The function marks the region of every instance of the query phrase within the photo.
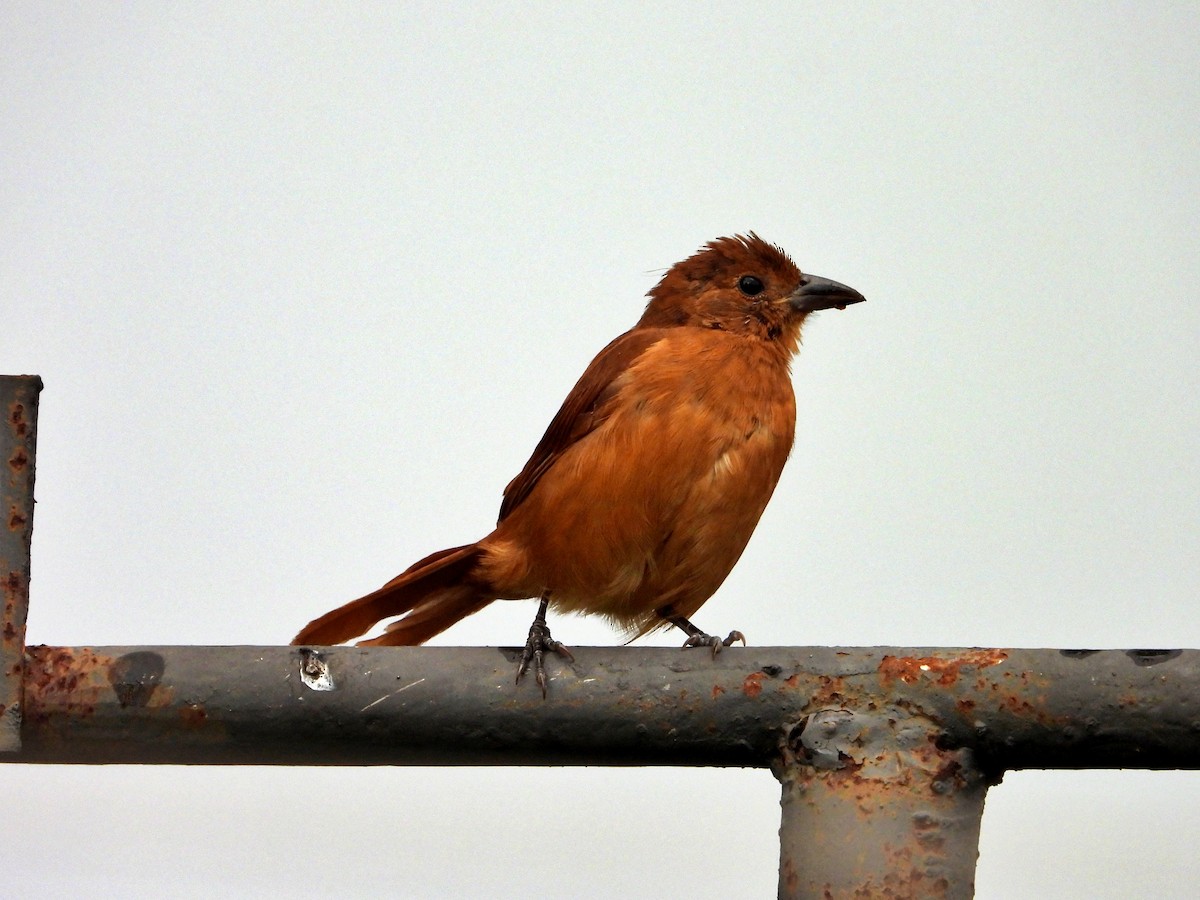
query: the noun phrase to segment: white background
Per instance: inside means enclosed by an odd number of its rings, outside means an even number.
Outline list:
[[[800,420],[794,456],[741,564],[696,620],[762,644],[1200,647],[1200,376],[1200,8],[1190,4],[673,4],[578,7],[489,4],[464,13],[429,5],[7,3],[0,10],[0,371],[42,375],[30,644],[284,644],[311,616],[375,587],[427,552],[479,538],[490,528],[504,487],[593,353],[635,321],[660,271],[715,236],[752,229],[789,250],[804,269],[855,285],[869,302],[812,318],[795,371]],[[3,768],[5,892],[103,896],[718,896],[774,894],[778,787],[763,770]],[[978,875],[979,897],[1193,897],[1200,782],[1195,773],[1012,773],[988,798]],[[437,639],[441,644],[514,644],[524,638],[533,603],[498,603]],[[559,617],[553,633],[571,646],[618,642],[602,621]]]

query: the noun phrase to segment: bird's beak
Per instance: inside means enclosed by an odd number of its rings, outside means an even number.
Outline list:
[[[788,301],[796,312],[807,313],[833,308],[842,309],[849,305],[865,301],[865,297],[853,288],[839,282],[813,275],[805,274],[799,287],[788,297]]]

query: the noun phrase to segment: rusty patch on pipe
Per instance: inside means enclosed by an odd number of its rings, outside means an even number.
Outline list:
[[[16,624],[16,612],[18,608],[24,609],[26,602],[25,580],[19,572],[10,571],[4,581],[4,624],[0,632],[0,639],[5,647],[6,652],[19,655],[23,638]],[[13,669],[20,669],[17,665]]]
[[[10,570],[5,580],[4,585],[6,608],[6,612],[12,612],[11,607],[22,588],[23,580],[21,573],[14,570]]]
[[[50,711],[84,717],[91,716],[104,693],[111,689],[108,680],[108,671],[115,658],[98,655],[89,648],[42,647],[27,647],[27,669],[25,679],[26,714],[43,719],[49,716]]]
[[[182,724],[187,728],[192,729],[199,728],[205,725],[207,721],[207,711],[203,704],[197,703],[183,704],[179,710]]]
[[[905,859],[902,854],[889,854],[897,867],[906,869],[903,873],[892,872],[885,875],[878,881],[874,878],[869,878],[848,893],[835,893],[829,885],[823,895],[830,900],[835,897],[866,898],[934,898],[947,896],[949,889],[949,881],[943,877],[932,878],[915,866],[911,858]]]
[[[991,649],[980,649],[970,651],[953,658],[933,657],[902,657],[885,655],[880,662],[879,671],[884,684],[889,685],[899,680],[907,684],[914,684],[924,680],[931,681],[939,686],[948,687],[956,683],[963,668],[979,669],[1003,663],[1008,657],[1007,651]]]
[[[822,675],[817,678],[818,687],[811,700],[812,704],[819,707],[835,705],[840,705],[844,702],[847,688],[843,677]]]
[[[781,884],[786,887],[786,894],[781,891],[781,896],[796,896],[799,885],[799,877],[794,863],[790,856],[785,856],[782,861],[781,872]]]
[[[747,697],[752,698],[758,697],[762,690],[762,682],[766,675],[762,672],[755,672],[746,676],[743,682],[742,691]]]
[[[171,704],[173,692],[160,684],[164,666],[161,655],[149,652],[136,652],[117,657],[98,654],[90,648],[71,648],[38,646],[27,648],[25,685],[26,713],[41,721],[56,715],[71,717],[89,717],[113,692],[122,708],[161,708]]]
[[[25,436],[28,430],[28,425],[25,414],[25,406],[21,401],[17,400],[9,404],[9,414],[8,421],[14,436],[21,438]]]
[[[23,447],[18,447],[8,461],[8,465],[13,472],[18,474],[24,470],[29,464],[29,458]]]

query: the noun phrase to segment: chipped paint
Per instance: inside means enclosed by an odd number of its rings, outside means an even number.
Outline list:
[[[909,684],[921,682],[930,682],[943,687],[954,685],[963,669],[977,670],[1000,664],[1009,657],[1005,650],[992,650],[974,649],[947,656],[925,656],[921,657],[885,655],[879,664],[879,672],[885,685],[897,679]]]
[[[762,691],[762,682],[766,676],[762,671],[751,673],[745,676],[742,686],[742,691],[748,698],[756,698]]]

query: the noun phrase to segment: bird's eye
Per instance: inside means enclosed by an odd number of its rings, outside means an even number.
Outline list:
[[[758,277],[751,275],[745,275],[740,278],[738,282],[738,288],[745,296],[752,297],[758,295],[764,290],[764,284]]]

